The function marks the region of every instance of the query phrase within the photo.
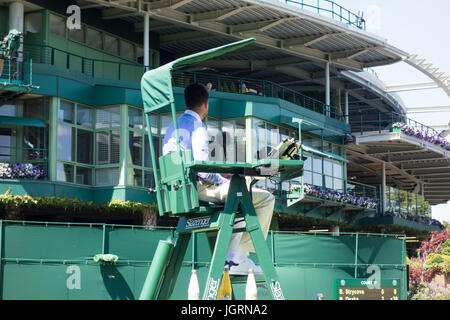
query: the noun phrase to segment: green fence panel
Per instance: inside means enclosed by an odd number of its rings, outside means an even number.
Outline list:
[[[95,300],[108,300],[112,299],[133,300],[138,299],[159,240],[164,240],[173,235],[173,230],[164,228],[147,228],[116,225],[95,224],[40,223],[1,221],[0,244],[0,299]],[[367,278],[374,274],[367,267],[374,265],[378,266],[380,278],[401,279],[401,298],[406,300],[406,289],[405,240],[389,236],[355,234],[335,236],[331,234],[303,234],[270,232],[267,241],[286,299],[316,299],[317,293],[322,293],[326,299],[333,299],[334,287],[334,279]],[[211,256],[207,238],[202,232],[191,238],[174,291],[170,299],[187,299],[187,291],[192,267],[196,269],[200,285],[200,296],[206,282]],[[118,262],[112,264],[101,264],[94,261],[93,256],[100,253],[110,253],[119,256]],[[245,282],[232,284],[236,299],[245,299]],[[264,283],[258,283],[258,297],[262,300],[271,298],[269,290]],[[252,253],[251,257],[256,261],[256,256]]]

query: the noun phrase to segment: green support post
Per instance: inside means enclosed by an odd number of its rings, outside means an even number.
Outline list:
[[[167,241],[160,240],[159,242],[147,276],[140,294],[139,300],[154,300],[157,295],[159,286],[162,281],[166,267],[173,249],[173,245],[170,241],[166,240]]]

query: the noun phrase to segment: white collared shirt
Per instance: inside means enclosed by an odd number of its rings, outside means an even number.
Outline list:
[[[209,161],[209,139],[206,127],[201,120],[200,116],[195,111],[187,110],[177,119],[178,130],[180,141],[180,146],[182,150],[192,150],[193,158],[194,160],[205,161]],[[175,133],[173,123],[171,123],[168,127],[166,131],[163,143],[163,155],[178,151],[177,150],[177,146]],[[220,184],[228,182],[228,180],[224,178],[219,174],[215,173],[197,173],[199,177],[200,177],[207,182],[215,184]]]

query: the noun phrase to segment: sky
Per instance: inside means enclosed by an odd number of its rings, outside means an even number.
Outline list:
[[[448,14],[450,10],[450,0],[336,0],[338,4],[353,12],[363,11],[366,22],[366,30],[387,40],[389,44],[394,46],[410,54],[418,54],[418,58],[423,58],[441,71],[450,76],[450,21]],[[393,85],[422,82],[431,82],[432,80],[405,62],[399,62],[388,66],[374,68],[380,79],[388,85]],[[406,107],[425,106],[450,106],[450,99],[442,89],[429,89],[398,93],[402,99]],[[449,124],[450,120],[450,111],[437,113],[422,114],[408,114],[409,117],[427,125]],[[450,202],[432,207],[432,217],[440,221],[450,221]]]

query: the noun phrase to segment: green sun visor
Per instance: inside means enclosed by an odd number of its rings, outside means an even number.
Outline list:
[[[244,40],[232,43],[219,47],[207,50],[180,58],[155,69],[146,72],[141,79],[141,90],[145,112],[147,113],[161,108],[175,101],[174,98],[172,84],[172,71],[207,60],[211,59],[243,47],[255,41],[255,38],[250,38]]]

